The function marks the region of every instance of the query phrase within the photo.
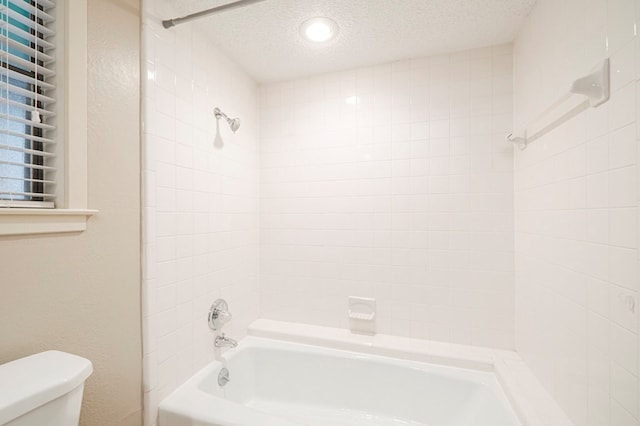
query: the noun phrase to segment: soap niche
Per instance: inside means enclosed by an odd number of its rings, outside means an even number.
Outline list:
[[[372,335],[376,333],[376,300],[372,298],[350,296],[348,299],[348,310],[349,326],[352,333],[363,334]]]

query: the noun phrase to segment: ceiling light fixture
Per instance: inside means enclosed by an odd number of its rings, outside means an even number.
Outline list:
[[[337,23],[329,18],[323,17],[316,17],[303,22],[300,28],[300,32],[304,38],[310,41],[319,43],[328,41],[333,38],[338,34],[339,30]]]

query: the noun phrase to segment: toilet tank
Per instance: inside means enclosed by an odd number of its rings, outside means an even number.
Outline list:
[[[90,361],[78,356],[58,351],[46,351],[0,365],[0,425],[15,426],[78,426],[84,382],[92,372],[92,365]]]

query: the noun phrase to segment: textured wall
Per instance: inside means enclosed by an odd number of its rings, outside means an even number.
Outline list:
[[[261,315],[267,318],[347,328],[347,296],[370,296],[378,300],[378,332],[503,348],[513,348],[513,206],[512,147],[503,140],[512,120],[512,66],[511,45],[393,63],[265,86],[261,93]]]
[[[140,252],[139,62],[140,5],[138,0],[90,0],[88,4],[89,104],[88,181],[89,207],[99,210],[99,214],[89,220],[87,232],[76,234],[0,238],[0,363],[48,349],[56,349],[84,356],[93,362],[94,372],[86,383],[81,425],[141,425],[141,399]]]
[[[531,144],[527,150],[516,154],[515,168],[516,230],[516,348],[577,426],[639,425],[638,307],[640,286],[638,256],[638,181],[637,96],[640,56],[640,42],[636,32],[640,2],[628,0],[539,0],[515,44],[515,119],[517,128],[525,125],[567,91],[571,81],[588,73],[597,62],[609,56],[612,61],[611,101],[595,109],[588,109]],[[635,301],[635,309],[629,309],[627,301]]]
[[[226,333],[236,339],[242,338],[249,323],[258,317],[258,174],[257,115],[258,97],[256,85],[246,74],[217,51],[202,33],[200,25],[206,25],[206,21],[181,26],[168,30],[161,27],[159,17],[177,16],[172,0],[157,0],[144,3],[144,56],[147,78],[145,82],[144,187],[144,313],[145,425],[155,423],[158,402],[213,358],[213,334],[207,326],[206,317],[212,302],[222,296],[228,301],[234,319],[225,328]],[[233,135],[224,119],[217,124],[212,111],[218,106],[231,116],[241,118],[241,128]]]

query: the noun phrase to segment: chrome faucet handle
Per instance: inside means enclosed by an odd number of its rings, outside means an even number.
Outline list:
[[[228,310],[228,306],[227,302],[223,299],[217,299],[213,304],[210,309],[208,316],[208,323],[210,328],[215,331],[221,328],[225,324],[231,320],[232,316]]]

